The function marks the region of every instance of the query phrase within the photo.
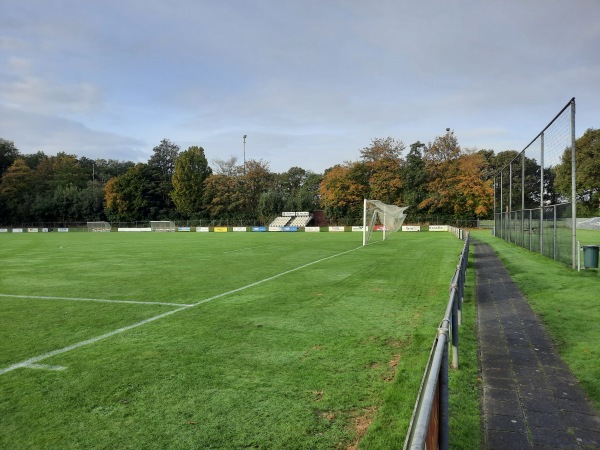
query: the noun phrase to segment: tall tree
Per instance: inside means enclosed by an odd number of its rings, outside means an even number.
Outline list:
[[[208,176],[204,183],[204,209],[211,219],[231,219],[240,218],[243,204],[241,194],[241,178],[236,176],[229,176],[222,174],[215,174]]]
[[[457,138],[452,131],[448,130],[445,135],[436,137],[433,143],[431,143],[425,148],[423,158],[428,178],[427,191],[426,197],[418,206],[419,209],[425,209],[428,213],[443,214],[452,214],[453,212],[450,204],[454,186],[454,179],[457,175],[458,168],[457,161],[461,153]]]
[[[3,173],[9,168],[20,155],[19,150],[15,146],[13,142],[0,138],[0,179]]]
[[[406,147],[402,141],[397,141],[390,137],[382,139],[373,139],[371,146],[364,148],[360,151],[362,161],[367,171],[368,197],[392,204],[402,205],[402,190],[404,183],[402,176],[402,168],[403,164],[402,153]]]
[[[34,173],[27,165],[24,159],[17,158],[9,168],[5,172],[0,185],[0,195],[8,211],[7,217],[15,221],[28,221],[31,217],[30,213],[33,202],[35,198]]]
[[[327,215],[335,221],[352,220],[357,220],[361,217],[362,211],[363,200],[368,197],[368,177],[369,175],[367,166],[361,162],[355,162],[342,165],[337,165],[327,170],[324,175],[319,190],[320,198]]]
[[[493,194],[492,181],[486,178],[486,166],[487,164],[483,155],[476,153],[462,155],[457,161],[458,165],[457,175],[455,179],[455,186],[452,192],[452,202],[454,215],[467,218],[474,216],[481,218],[489,216],[493,208]]]
[[[172,178],[175,168],[175,162],[181,148],[167,139],[163,139],[159,145],[153,148],[153,154],[150,158],[147,165],[151,175],[151,187],[148,200],[151,206],[151,217],[155,219],[165,219],[173,217],[174,204],[170,194],[173,189]]]
[[[404,180],[403,198],[405,204],[413,207],[410,212],[416,211],[416,206],[424,200],[426,191],[427,175],[425,168],[425,163],[421,151],[426,145],[418,141],[410,145],[410,150],[406,158],[403,168],[403,172],[402,176]]]
[[[388,160],[401,160],[402,154],[406,147],[402,141],[397,141],[391,137],[386,138],[377,138],[373,139],[371,145],[360,150],[362,160],[366,163],[376,162],[383,159]]]
[[[425,152],[424,158],[426,170],[428,175],[427,194],[426,198],[418,205],[419,209],[423,209],[431,213],[449,215],[461,218],[484,217],[490,213],[490,206],[493,201],[493,192],[489,181],[485,181],[485,159],[481,154],[473,153],[463,154],[453,132],[449,131],[444,135],[436,138],[433,144],[429,145]]]
[[[313,211],[320,208],[320,202],[319,187],[323,179],[323,175],[310,172],[308,172],[301,187],[296,191],[295,198],[295,210],[300,211]]]
[[[204,182],[212,173],[212,169],[208,166],[203,147],[192,146],[178,156],[175,163],[175,168],[172,179],[173,189],[171,195],[178,211],[185,216],[189,217],[201,214],[203,207]]]
[[[241,190],[242,208],[241,215],[250,219],[257,220],[257,215],[259,200],[262,194],[270,190],[274,185],[274,174],[270,171],[268,162],[261,160],[247,160],[245,168],[245,172],[241,177]]]
[[[139,163],[124,174],[118,177],[113,178],[107,182],[104,188],[106,201],[106,215],[110,220],[127,222],[154,219],[152,205],[150,201],[152,188],[151,181],[152,177],[151,170],[147,164]]]

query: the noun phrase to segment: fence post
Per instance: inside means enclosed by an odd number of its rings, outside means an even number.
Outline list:
[[[439,376],[439,418],[440,422],[439,427],[439,440],[438,444],[440,450],[449,450],[449,379],[448,350],[448,346],[446,345],[443,350]],[[438,334],[442,333],[443,334],[447,333],[447,330],[442,329],[438,330]]]
[[[571,103],[571,164],[572,168],[571,179],[572,186],[571,186],[572,230],[572,268],[575,268],[576,253],[579,256],[579,250],[577,245],[576,228],[577,221],[576,204],[576,150],[575,127],[575,98],[572,98]]]
[[[452,307],[451,328],[452,334],[452,368],[457,369],[459,365],[458,343],[458,304],[456,296],[458,290],[454,287],[451,295],[453,304]]]
[[[544,247],[543,249],[544,241],[543,235],[544,233],[544,131],[541,134],[541,148],[540,177],[540,208],[541,212],[540,223],[540,254],[544,254]]]
[[[553,255],[553,259],[556,260],[557,258],[557,209],[557,205],[553,205]]]

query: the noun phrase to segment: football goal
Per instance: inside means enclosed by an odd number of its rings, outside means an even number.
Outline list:
[[[389,205],[377,200],[364,199],[363,224],[363,245],[367,245],[371,238],[373,232],[376,228],[382,230],[382,239],[386,240],[386,232],[394,232],[400,229],[406,217],[405,211],[408,207],[401,207],[394,205]]]
[[[97,221],[95,222],[87,222],[88,231],[91,232],[109,232],[111,231],[111,227],[110,223],[103,221]]]
[[[168,232],[175,231],[176,227],[173,221],[151,221],[150,223],[151,227],[151,231],[164,232]]]

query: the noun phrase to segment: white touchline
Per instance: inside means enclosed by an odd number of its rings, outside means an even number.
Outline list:
[[[209,298],[204,299],[190,305],[176,305],[181,307],[152,317],[131,325],[126,326],[102,335],[70,345],[66,347],[48,352],[20,362],[4,368],[0,369],[0,375],[1,375],[19,368],[35,367],[40,368],[44,365],[37,365],[38,362],[57,355],[68,352],[86,345],[94,343],[165,317],[176,313],[208,302],[232,294],[242,291],[307,267],[354,251],[363,247],[361,246],[308,263],[247,285]]]
[[[0,297],[31,299],[54,300],[77,301],[97,302],[108,303],[142,304],[147,305],[153,305],[172,306],[176,307],[183,306],[192,306],[188,304],[183,304],[163,302],[136,301],[130,300],[114,300],[106,299],[84,298],[63,297],[47,296],[36,296],[22,295],[4,294],[0,294]]]

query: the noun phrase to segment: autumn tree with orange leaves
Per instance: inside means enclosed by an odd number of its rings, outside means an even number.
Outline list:
[[[485,180],[485,173],[486,161],[482,154],[474,153],[463,153],[453,132],[449,131],[443,136],[439,136],[426,149],[424,153],[425,168],[429,179],[426,198],[418,205],[419,209],[430,213],[465,218],[487,216],[491,210],[493,202],[493,189],[489,180]]]

